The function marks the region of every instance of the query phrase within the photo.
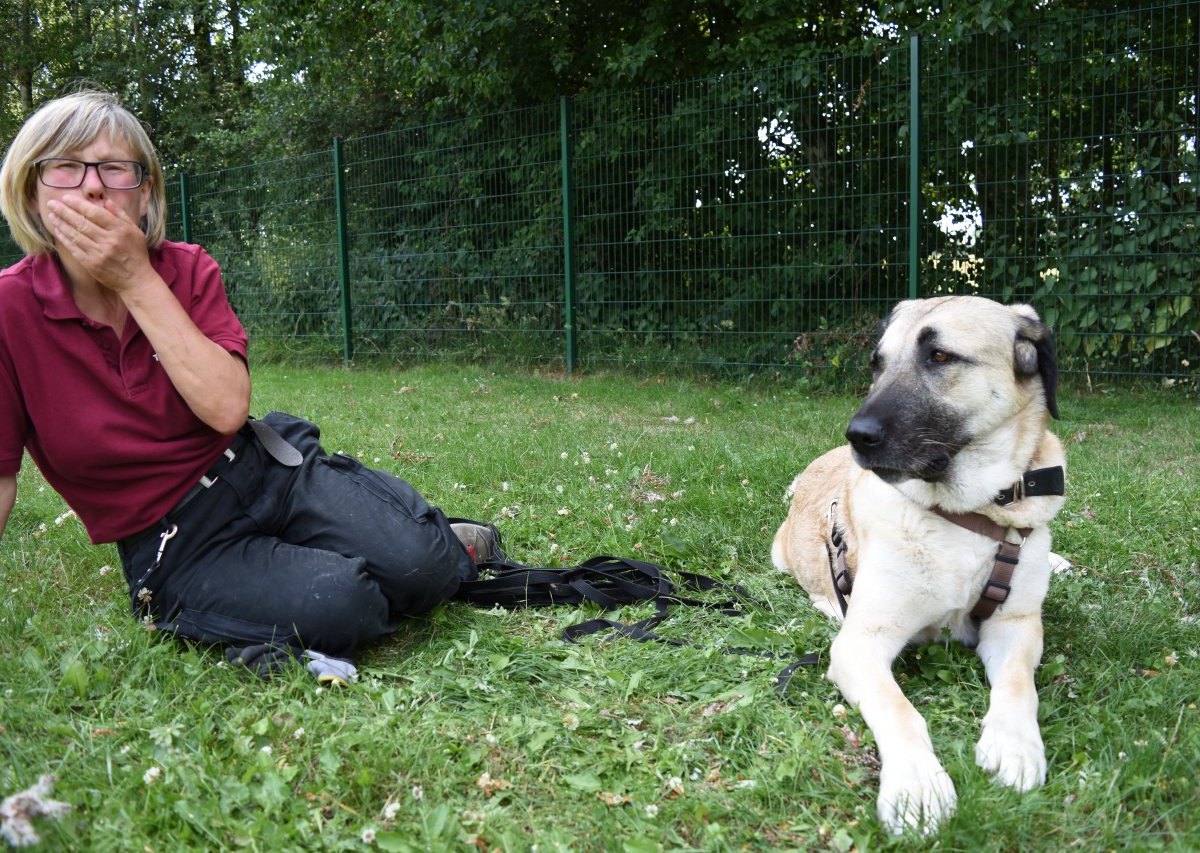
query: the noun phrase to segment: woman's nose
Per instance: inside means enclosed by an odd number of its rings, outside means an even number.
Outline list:
[[[83,181],[80,188],[87,194],[98,195],[102,194],[105,188],[100,176],[99,170],[99,166],[94,164],[89,164],[85,166]]]

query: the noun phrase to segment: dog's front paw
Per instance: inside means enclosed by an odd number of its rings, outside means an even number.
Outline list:
[[[957,799],[953,782],[935,756],[930,753],[899,762],[885,762],[880,775],[880,792],[877,807],[880,822],[894,834],[899,835],[909,830],[916,830],[922,835],[932,834],[955,813]]]
[[[1043,743],[1037,725],[1012,720],[995,722],[985,718],[980,739],[976,748],[976,763],[997,781],[1023,792],[1042,785],[1045,781],[1047,767]]]

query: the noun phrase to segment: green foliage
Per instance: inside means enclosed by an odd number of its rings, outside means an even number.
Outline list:
[[[392,357],[515,350],[539,363],[561,358],[569,318],[585,361],[694,362],[723,369],[802,368],[810,382],[837,382],[860,362],[873,321],[907,293],[972,292],[1031,302],[1057,327],[1064,367],[1095,376],[1135,374],[1194,384],[1200,364],[1196,303],[1196,6],[1185,2],[1110,12],[1083,0],[1030,4],[1007,0],[860,4],[727,0],[555,4],[485,0],[297,4],[291,0],[62,4],[29,0],[0,11],[15,38],[0,45],[0,66],[14,85],[0,119],[12,131],[27,110],[83,76],[120,92],[151,127],[167,162],[194,176],[191,238],[207,246],[225,268],[236,306],[254,332],[279,350],[338,351],[343,333],[330,149],[333,136],[344,137],[355,350]],[[574,305],[567,307],[558,95],[572,106]],[[920,34],[919,115],[910,115],[910,34]],[[917,259],[909,258],[908,225],[917,221]],[[917,176],[908,172],[914,143],[921,147]],[[920,209],[909,211],[914,178]]]
[[[1079,18],[1075,12],[1056,11],[1043,23],[1044,38],[1031,38],[1008,27],[925,45],[937,74],[931,82],[930,137],[939,140],[937,160],[948,182],[929,188],[935,210],[965,212],[978,226],[959,242],[942,233],[931,217],[922,235],[928,245],[939,245],[938,268],[929,274],[941,288],[980,292],[1000,299],[1031,301],[1059,331],[1060,360],[1069,371],[1172,375],[1195,381],[1197,308],[1193,298],[1200,261],[1195,251],[1196,201],[1195,97],[1190,88],[1174,83],[1178,58],[1195,55],[1195,7],[1176,6],[1143,14]]]

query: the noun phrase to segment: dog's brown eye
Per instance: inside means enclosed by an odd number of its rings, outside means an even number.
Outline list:
[[[933,350],[930,355],[931,361],[940,364],[950,363],[953,359],[953,355],[941,350]]]

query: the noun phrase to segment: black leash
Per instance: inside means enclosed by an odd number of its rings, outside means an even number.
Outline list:
[[[483,608],[500,607],[508,609],[563,604],[594,603],[606,610],[645,601],[653,601],[656,613],[633,624],[600,617],[566,627],[560,637],[571,644],[591,635],[611,630],[616,636],[643,642],[651,641],[683,648],[694,644],[658,635],[654,630],[669,616],[671,605],[703,607],[731,616],[744,616],[743,603],[764,607],[742,585],[726,583],[702,574],[680,571],[669,574],[659,565],[633,559],[603,555],[591,558],[576,566],[551,568],[528,567],[501,555],[479,564],[479,577],[462,583],[454,598]],[[776,690],[784,699],[792,676],[798,668],[819,664],[820,656],[814,652],[790,663],[776,678]],[[720,650],[724,653],[775,659],[788,659],[771,652],[732,647]],[[704,593],[719,592],[725,597],[715,600],[693,597],[683,591]]]

